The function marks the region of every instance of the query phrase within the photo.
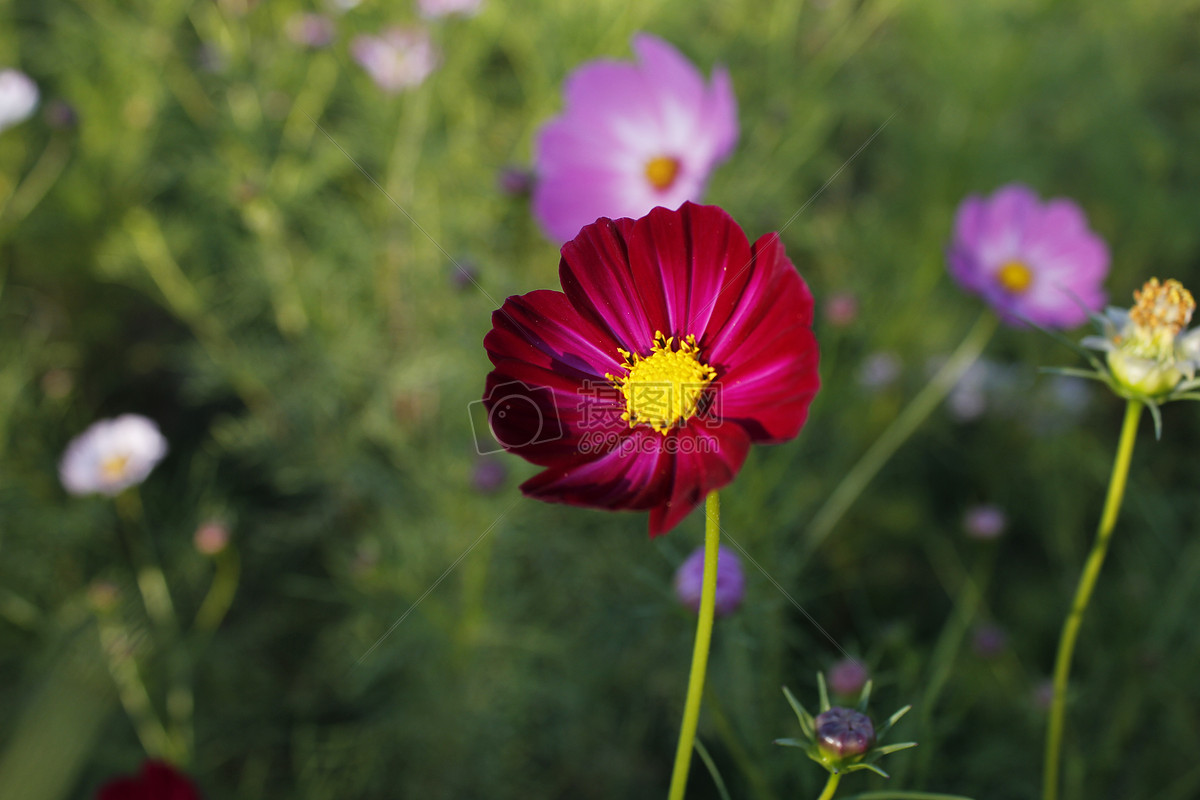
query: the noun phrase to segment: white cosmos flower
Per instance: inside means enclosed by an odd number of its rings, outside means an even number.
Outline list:
[[[59,472],[64,487],[70,494],[79,495],[98,493],[112,496],[143,481],[167,452],[167,443],[154,422],[145,417],[134,414],[126,414],[121,416],[96,422],[70,443],[60,463]]]
[[[2,69],[0,73],[0,131],[16,125],[29,117],[37,106],[39,94],[36,84],[25,74],[15,69]]]

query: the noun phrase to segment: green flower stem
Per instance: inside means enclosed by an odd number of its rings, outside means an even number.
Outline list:
[[[1095,541],[1086,561],[1072,604],[1061,633],[1054,672],[1054,690],[1047,731],[1043,793],[1044,800],[1055,800],[1058,792],[1060,755],[1063,735],[1066,693],[1073,652],[1083,617],[1101,569],[1122,502],[1143,403],[1130,399],[1128,403],[1104,506]]]
[[[237,553],[232,544],[215,556],[215,573],[208,592],[201,605],[194,622],[195,629],[205,635],[215,632],[222,622],[232,603],[238,586],[240,574],[240,561]]]
[[[684,712],[669,792],[669,800],[680,800],[684,797],[700,710],[714,619],[717,575],[718,548],[720,532],[720,508],[718,492],[711,492],[706,499],[705,554],[702,590],[695,641]]]
[[[144,528],[144,515],[139,493],[135,486],[119,494],[114,501],[118,514],[123,523],[120,528],[139,591],[148,615],[155,623],[165,629],[172,630],[177,629],[177,621],[168,585],[165,576],[154,555],[152,543],[139,541],[139,534]]]
[[[977,360],[996,329],[997,318],[989,312],[984,312],[946,362],[919,394],[909,403],[841,481],[818,511],[809,527],[802,552],[807,555],[819,547],[870,482],[896,451],[943,400],[964,374]]]
[[[830,772],[827,782],[822,792],[817,800],[831,800],[834,796],[838,787],[841,777],[841,773],[837,772]]]

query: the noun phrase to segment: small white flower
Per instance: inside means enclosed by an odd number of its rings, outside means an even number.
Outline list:
[[[167,452],[167,443],[154,422],[145,417],[134,414],[126,414],[115,418],[98,421],[70,443],[60,463],[59,472],[64,488],[70,493],[76,495],[99,493],[112,496],[143,481]]]
[[[438,65],[439,53],[426,30],[419,28],[394,27],[382,32],[379,36],[362,35],[355,38],[351,47],[353,57],[381,89],[390,93],[395,93],[420,85]]]
[[[474,15],[480,10],[483,0],[418,0],[419,11],[422,16],[428,18],[435,18],[455,14],[460,14],[466,16]]]
[[[16,125],[29,117],[37,106],[39,94],[36,84],[25,74],[15,69],[2,69],[0,73],[0,131]]]

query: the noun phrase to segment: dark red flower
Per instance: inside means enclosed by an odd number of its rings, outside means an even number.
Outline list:
[[[785,254],[777,234],[767,234],[751,246],[742,230],[722,208],[685,203],[677,212],[657,207],[641,220],[600,218],[563,246],[559,273],[564,292],[544,290],[509,298],[493,316],[493,329],[483,341],[495,369],[488,375],[483,403],[498,445],[546,469],[522,485],[524,494],[543,500],[591,507],[650,511],[650,536],[663,534],[682,520],[708,493],[729,483],[743,464],[751,442],[778,443],[796,436],[819,385],[817,344],[811,330],[813,303],[811,293]]]
[[[97,800],[200,800],[200,796],[194,784],[184,775],[165,763],[157,761],[145,761],[138,775],[118,778],[102,786],[97,796]]]

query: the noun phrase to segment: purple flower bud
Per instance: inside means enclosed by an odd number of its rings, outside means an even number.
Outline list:
[[[893,354],[888,352],[878,352],[867,357],[860,367],[858,379],[860,385],[864,388],[870,390],[878,390],[886,387],[897,379],[900,375],[902,367],[900,360]]]
[[[835,694],[847,696],[857,695],[862,689],[869,677],[868,671],[863,663],[850,657],[839,661],[831,668],[827,676],[829,686]]]
[[[501,461],[493,459],[484,459],[477,462],[472,479],[472,484],[477,491],[484,494],[490,494],[500,489],[504,484],[507,478],[507,469]]]
[[[1006,648],[1008,637],[1004,630],[998,626],[991,624],[985,624],[976,628],[973,638],[972,647],[976,655],[982,658],[991,659],[1000,656]]]
[[[476,285],[478,281],[479,274],[478,270],[472,262],[465,260],[450,263],[450,279],[453,286],[461,292]]]
[[[1054,685],[1052,680],[1046,679],[1037,684],[1034,689],[1033,694],[1033,701],[1036,708],[1041,711],[1048,711],[1052,704],[1054,696]]]
[[[56,99],[49,102],[44,109],[44,118],[49,126],[56,129],[66,129],[73,128],[78,122],[78,117],[74,108],[64,100]]]
[[[833,707],[817,716],[815,722],[818,747],[827,755],[839,759],[849,758],[861,755],[869,750],[875,741],[875,734],[872,722],[865,714],[851,709],[840,707]]]
[[[849,292],[841,292],[831,295],[825,302],[823,307],[825,320],[832,326],[840,328],[847,327],[855,321],[858,315],[858,301],[856,296]]]
[[[513,197],[525,196],[532,191],[534,180],[533,174],[529,169],[511,165],[503,168],[497,176],[497,184],[499,189],[503,194]]]
[[[291,41],[300,46],[315,49],[326,47],[333,42],[336,34],[336,28],[334,23],[329,17],[314,13],[295,13],[285,22],[285,31]]]
[[[999,507],[992,505],[979,505],[968,509],[964,517],[963,524],[964,530],[969,537],[979,540],[992,540],[998,538],[1004,531],[1007,525],[1007,518],[1005,514]]]
[[[735,553],[722,546],[718,550],[717,579],[715,605],[715,614],[720,617],[730,614],[741,604],[745,590],[745,579],[740,560]],[[676,594],[681,603],[698,613],[702,590],[704,566],[704,547],[699,547],[686,559],[676,572],[674,582]]]

